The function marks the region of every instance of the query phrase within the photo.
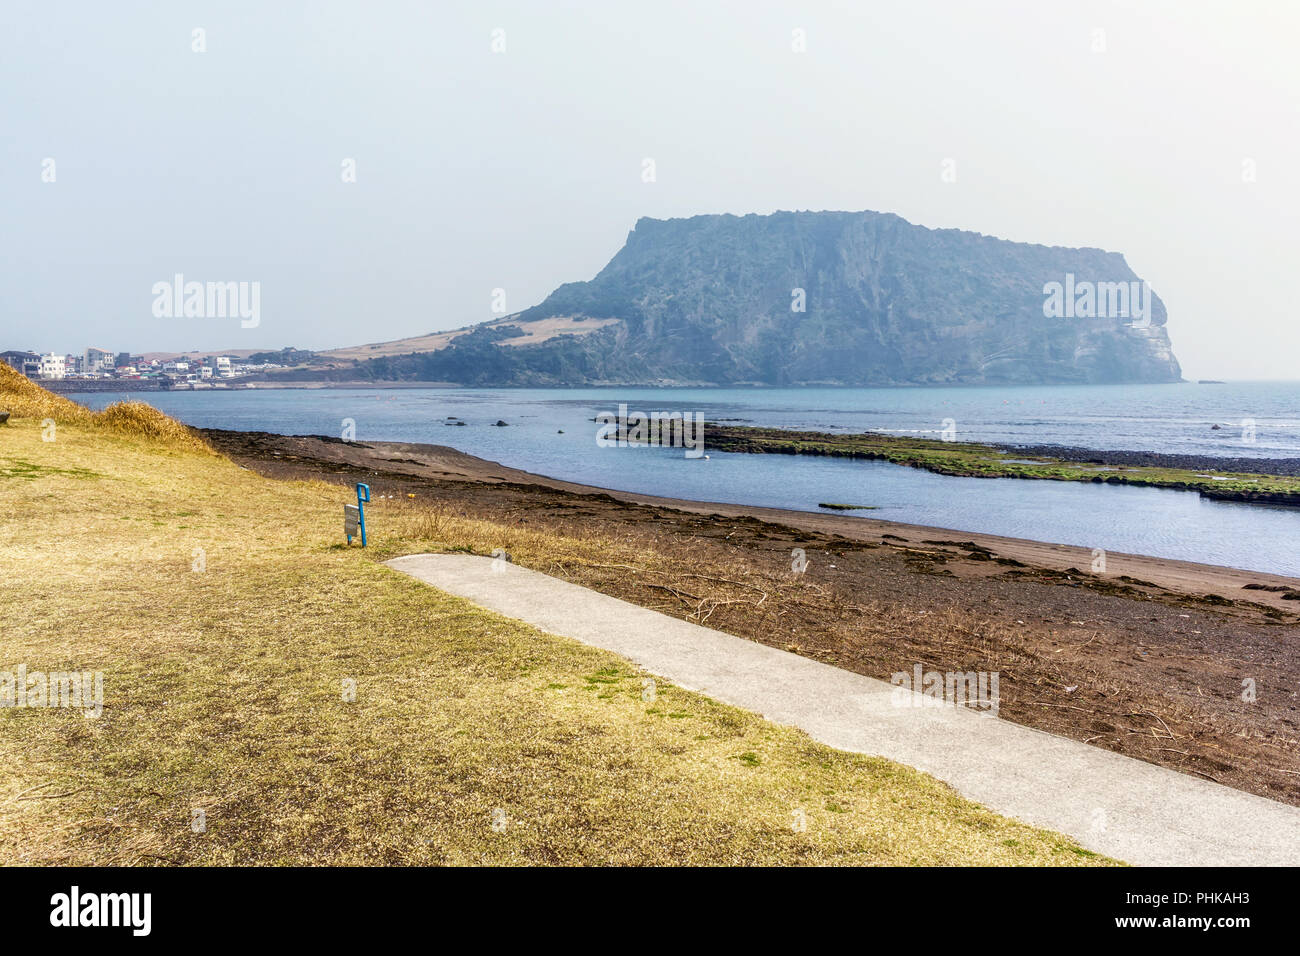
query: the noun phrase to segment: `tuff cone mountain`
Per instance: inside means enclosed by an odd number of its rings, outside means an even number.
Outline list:
[[[351,362],[329,377],[443,381],[479,385],[646,384],[871,385],[960,384],[1152,383],[1178,382],[1182,374],[1166,334],[1166,308],[1154,293],[1145,292],[1146,320],[1116,314],[1115,299],[1069,302],[1069,316],[1045,316],[1045,287],[1056,282],[1073,289],[1143,286],[1121,255],[1096,249],[1052,247],[1007,241],[967,231],[928,229],[887,213],[786,212],[763,216],[710,215],[670,220],[640,219],[621,250],[593,280],[562,285],[539,305],[502,319],[450,333],[332,353]]]

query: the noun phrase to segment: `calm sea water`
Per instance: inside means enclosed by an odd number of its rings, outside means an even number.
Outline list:
[[[1246,383],[1221,385],[864,389],[534,389],[248,390],[148,393],[144,399],[193,426],[340,436],[344,419],[354,419],[357,439],[408,441],[447,445],[512,467],[607,488],[686,498],[819,511],[819,501],[874,505],[869,517],[1300,575],[1300,510],[1208,501],[1192,493],[1057,482],[954,478],[876,462],[710,453],[710,460],[687,460],[679,450],[646,447],[598,448],[592,418],[625,403],[631,411],[701,412],[707,419],[798,429],[837,431],[879,430],[936,435],[951,418],[959,439],[1245,457],[1300,457],[1300,383]],[[97,408],[124,395],[90,394],[74,397]],[[465,428],[445,424],[449,415],[467,421]]]

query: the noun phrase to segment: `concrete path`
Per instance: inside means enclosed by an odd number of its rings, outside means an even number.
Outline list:
[[[956,788],[963,795],[1007,816],[1070,835],[1090,849],[1139,865],[1300,865],[1300,809],[968,710],[896,705],[892,685],[680,620],[514,565],[469,555],[416,555],[390,560],[388,565],[445,591],[549,632],[613,651],[677,685],[761,714],[774,722],[798,727],[820,742],[843,750],[881,756],[922,769]]]

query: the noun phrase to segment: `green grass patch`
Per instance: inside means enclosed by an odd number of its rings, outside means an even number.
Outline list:
[[[845,434],[798,432],[759,427],[710,425],[709,446],[720,451],[762,454],[810,455],[878,460],[952,476],[1067,481],[1144,486],[1198,492],[1213,498],[1273,504],[1300,505],[1300,478],[1252,473],[1209,473],[1188,469],[1122,465],[1106,466],[1044,458],[1025,458],[990,445],[871,433]],[[855,510],[866,506],[823,503],[818,506],[834,510]]]
[[[0,479],[10,478],[14,479],[33,480],[45,477],[59,476],[80,479],[95,479],[103,477],[101,474],[84,468],[63,468],[52,465],[44,465],[24,459],[10,458],[0,460]]]

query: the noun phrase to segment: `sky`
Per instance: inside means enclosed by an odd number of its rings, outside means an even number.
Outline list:
[[[961,228],[1013,240],[1119,251],[1168,306],[1171,341],[1188,378],[1300,379],[1300,323],[1292,286],[1300,243],[1300,2],[956,0],[556,2],[75,2],[4,0],[0,27],[0,347],[80,353],[88,344],[117,351],[330,348],[455,328],[534,305],[561,283],[592,278],[619,249],[638,218],[803,210],[881,210],[933,228]],[[232,317],[157,316],[155,286],[180,274],[188,281],[259,283],[257,325]]]

